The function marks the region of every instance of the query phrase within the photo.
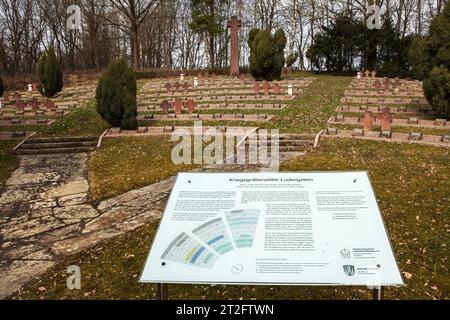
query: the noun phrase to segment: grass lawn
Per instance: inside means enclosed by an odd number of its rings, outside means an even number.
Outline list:
[[[13,171],[17,168],[18,164],[16,156],[13,153],[13,148],[17,145],[17,141],[0,141],[0,191],[2,190],[7,180],[10,176]]]
[[[168,136],[157,136],[155,137],[131,137],[109,138],[105,139],[101,148],[92,154],[89,163],[89,170],[90,192],[92,200],[97,201],[115,196],[131,190],[149,185],[173,176],[179,171],[190,170],[194,166],[177,166],[173,164],[171,157],[172,148],[175,144],[170,141]]]
[[[448,299],[450,295],[448,249],[450,245],[448,236],[450,231],[448,211],[450,206],[450,170],[449,149],[426,146],[391,144],[379,142],[344,139],[324,139],[316,151],[285,164],[282,169],[287,171],[338,170],[367,170],[370,174],[401,270],[405,275],[405,287],[389,288],[386,293],[387,299]],[[157,226],[156,222],[136,231],[111,240],[79,254],[66,258],[54,268],[25,287],[13,299],[151,299],[155,297],[155,286],[139,284],[138,280]],[[169,288],[171,299],[371,299],[371,291],[364,287],[298,287],[214,286],[200,285],[194,286],[174,285]],[[149,158],[152,148],[137,151],[132,141],[124,140],[120,142],[106,142],[111,156],[116,151],[114,143],[128,144],[133,152],[130,156],[120,154],[114,156],[126,159],[133,164],[129,169],[117,165],[114,170],[110,169],[104,174],[112,174],[117,170],[117,179],[128,179],[139,182],[139,173],[133,172],[134,162],[144,161],[138,168],[150,167],[159,168],[158,162],[166,160]],[[66,268],[74,264],[80,266],[82,273],[82,289],[78,291],[66,290]],[[106,189],[115,183],[103,177]],[[93,161],[102,164],[96,157],[107,157],[105,155],[94,155]]]

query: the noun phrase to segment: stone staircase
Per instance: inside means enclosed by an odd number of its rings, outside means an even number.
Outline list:
[[[279,135],[279,146],[280,162],[288,161],[289,160],[305,154],[313,149],[314,144],[316,135],[294,134]],[[256,135],[246,139],[245,143],[246,157],[246,162],[248,162],[248,156],[250,151],[255,147],[261,148],[261,146],[267,146],[268,154],[270,155],[272,150],[271,145],[271,137],[265,136]]]
[[[85,137],[49,137],[35,138],[27,140],[16,150],[16,154],[20,155],[41,154],[56,154],[79,153],[89,152],[94,150],[97,144],[98,137],[92,136],[87,136]]]

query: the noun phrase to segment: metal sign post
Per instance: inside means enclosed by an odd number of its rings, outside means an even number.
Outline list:
[[[384,300],[385,287],[383,286],[376,288],[373,289],[373,300],[377,300],[379,301]]]
[[[163,301],[167,301],[168,299],[168,285],[163,283],[157,285],[157,300]]]

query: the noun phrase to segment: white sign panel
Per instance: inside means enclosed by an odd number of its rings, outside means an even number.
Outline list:
[[[369,286],[402,285],[403,283],[369,179],[367,172],[321,173],[189,173],[179,174],[141,277],[141,282],[160,283],[256,284],[301,285],[360,285]]]

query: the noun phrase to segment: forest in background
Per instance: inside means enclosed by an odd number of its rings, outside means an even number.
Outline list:
[[[412,36],[426,34],[431,20],[443,10],[446,0],[381,0],[377,1],[359,0],[218,0],[39,0],[0,0],[0,73],[9,75],[35,72],[38,60],[42,53],[53,45],[64,71],[102,70],[113,60],[125,57],[135,69],[160,68],[178,69],[225,68],[229,66],[229,44],[230,38],[227,23],[231,16],[238,15],[243,24],[240,30],[241,54],[241,65],[248,65],[249,50],[247,42],[249,30],[254,27],[273,30],[283,28],[287,38],[286,55],[296,52],[300,57],[293,67],[303,70],[318,69],[307,57],[306,53],[316,38],[324,29],[333,25],[338,17],[345,17],[362,22],[368,18],[367,5],[375,3],[381,7],[385,17],[389,17],[393,28],[401,39]],[[81,8],[81,30],[67,30],[68,7],[75,4]]]

